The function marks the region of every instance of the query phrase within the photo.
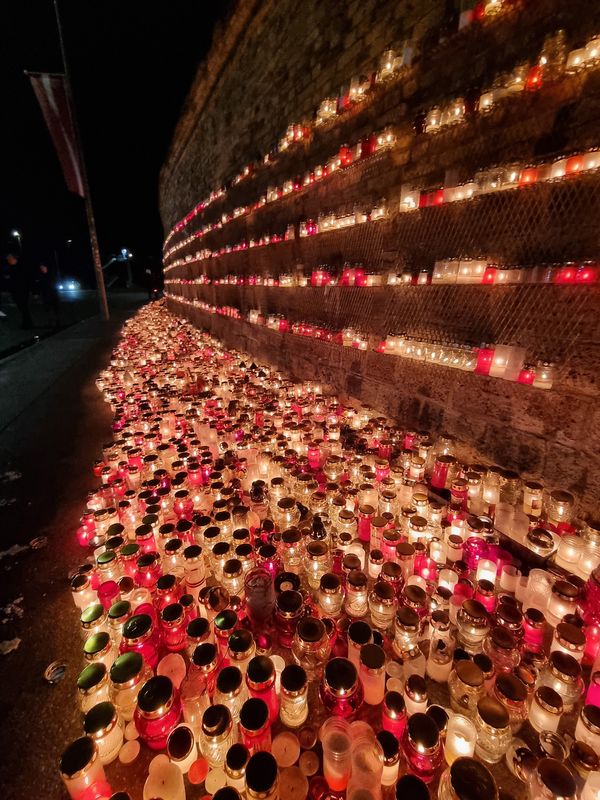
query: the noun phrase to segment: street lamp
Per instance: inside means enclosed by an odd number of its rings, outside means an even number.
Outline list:
[[[18,240],[20,246],[21,242],[21,232],[16,229],[12,229],[10,235]]]

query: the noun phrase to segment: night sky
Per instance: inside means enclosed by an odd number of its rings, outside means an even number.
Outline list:
[[[209,49],[215,24],[229,13],[230,0],[160,0],[156,2],[129,0],[60,0],[61,17],[95,211],[103,263],[124,246],[134,252],[134,275],[139,275],[148,263],[159,269],[163,234],[158,211],[158,176],[180,111],[198,64]],[[56,154],[29,81],[22,70],[62,72],[53,0],[10,0],[1,4],[0,26],[3,33],[0,60],[3,92],[2,163],[0,178],[0,235],[4,254],[11,245],[10,229],[22,230],[23,254],[32,262],[57,259],[62,273],[93,280],[83,201],[67,191]]]

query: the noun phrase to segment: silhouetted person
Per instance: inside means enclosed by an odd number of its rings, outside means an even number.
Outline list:
[[[9,253],[6,258],[10,291],[14,301],[21,315],[22,329],[31,329],[33,325],[29,310],[29,278],[28,271],[25,264],[20,261],[19,257],[13,253]]]
[[[45,307],[50,313],[54,327],[59,327],[60,323],[59,316],[59,295],[56,286],[53,274],[47,265],[42,263],[39,267],[37,278],[37,284],[40,296]]]

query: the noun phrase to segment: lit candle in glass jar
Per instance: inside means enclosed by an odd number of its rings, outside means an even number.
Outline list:
[[[451,765],[457,758],[472,757],[474,753],[477,734],[474,723],[468,718],[460,714],[453,714],[449,717],[447,729],[444,752],[447,763]]]

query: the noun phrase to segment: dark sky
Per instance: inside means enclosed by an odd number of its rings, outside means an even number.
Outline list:
[[[215,23],[227,15],[231,0],[60,0],[61,17],[91,188],[103,262],[124,246],[134,252],[136,274],[149,258],[159,265],[163,234],[158,212],[158,175],[183,102],[197,66],[209,48]],[[61,71],[60,53],[52,0],[7,0],[1,3],[0,22],[1,35],[0,62],[3,104],[0,188],[0,236],[4,251],[11,244],[10,230],[17,227],[23,234],[24,253],[32,260],[58,257],[63,273],[91,276],[83,200],[67,192],[58,161],[29,81],[22,71]]]

